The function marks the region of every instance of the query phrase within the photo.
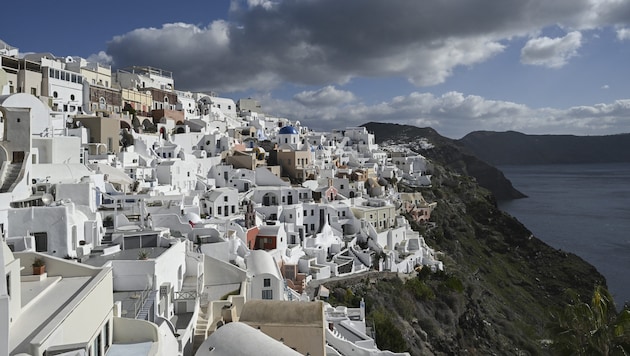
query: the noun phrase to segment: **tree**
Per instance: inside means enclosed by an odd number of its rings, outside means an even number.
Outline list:
[[[596,286],[590,302],[581,301],[579,295],[571,290],[567,291],[569,298],[569,304],[554,317],[554,321],[549,328],[553,341],[552,348],[558,355],[630,355],[630,309],[626,305],[618,314],[612,297],[604,286]]]

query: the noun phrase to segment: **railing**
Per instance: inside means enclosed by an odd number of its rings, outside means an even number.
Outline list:
[[[137,318],[148,297],[152,290],[148,288],[142,291],[141,291],[139,296],[135,295],[131,297],[135,299],[136,299],[135,296],[137,296],[137,300],[133,303],[134,311],[133,315],[135,319],[136,318]]]
[[[193,300],[197,299],[198,295],[197,291],[191,291],[185,291],[175,292],[174,295],[174,300]]]

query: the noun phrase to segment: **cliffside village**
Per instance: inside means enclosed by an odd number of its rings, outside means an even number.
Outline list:
[[[172,72],[150,67],[134,67],[117,70],[79,57],[56,57],[49,53],[23,54],[0,40],[0,259],[0,355],[397,355],[377,348],[367,320],[364,303],[357,309],[327,304],[329,292],[325,287],[309,288],[309,283],[374,271],[412,273],[419,268],[443,269],[436,253],[410,225],[409,221],[426,222],[437,203],[424,201],[421,193],[399,193],[391,183],[401,181],[416,187],[430,186],[429,162],[419,154],[375,145],[374,135],[361,126],[317,133],[298,122],[266,114],[255,99],[234,100],[210,94],[176,90]]]

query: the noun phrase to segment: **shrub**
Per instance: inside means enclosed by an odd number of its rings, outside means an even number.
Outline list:
[[[435,299],[435,295],[432,289],[419,279],[417,278],[408,279],[405,283],[405,288],[418,300],[425,301]]]
[[[374,328],[376,332],[376,342],[378,347],[382,350],[388,350],[394,352],[407,352],[409,349],[401,331],[399,330],[387,311],[380,307],[378,310],[373,311],[370,315],[374,323]]]

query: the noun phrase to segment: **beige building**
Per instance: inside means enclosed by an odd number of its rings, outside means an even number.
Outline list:
[[[37,62],[15,57],[2,55],[4,56],[0,56],[2,69],[7,73],[7,77],[9,88],[9,93],[26,93],[38,96],[41,95],[41,86],[42,80],[41,65]]]
[[[70,57],[71,60],[66,60],[66,69],[76,72],[81,74],[88,84],[107,88],[111,88],[112,82],[111,67],[97,62],[90,62],[83,58],[79,57]]]
[[[396,207],[381,200],[370,200],[367,205],[350,207],[356,219],[363,219],[368,222],[379,232],[383,231],[395,225]]]
[[[288,149],[284,149],[275,151],[277,164],[282,168],[282,176],[288,177],[300,181],[302,181],[308,178],[310,174],[314,173],[314,169],[311,164],[312,156],[310,151],[300,151]]]
[[[235,150],[232,154],[226,157],[226,163],[233,166],[234,169],[242,168],[254,170],[258,167],[266,165],[266,161],[264,157],[264,153],[261,154],[260,148],[259,150],[243,151],[239,151]]]
[[[150,111],[153,104],[152,95],[150,92],[138,90],[134,88],[130,89],[122,88],[121,94],[123,105],[123,109],[127,103],[128,104],[135,109],[138,116],[150,116]]]
[[[281,341],[301,354],[326,355],[325,340],[325,330],[326,326],[323,301],[303,302],[258,300],[249,300],[243,307],[239,321],[252,327],[260,329],[262,332],[276,340]]]
[[[89,130],[90,154],[104,154],[108,152],[117,153],[120,151],[119,135],[121,124],[121,119],[92,116],[77,116],[74,121],[78,123]]]

